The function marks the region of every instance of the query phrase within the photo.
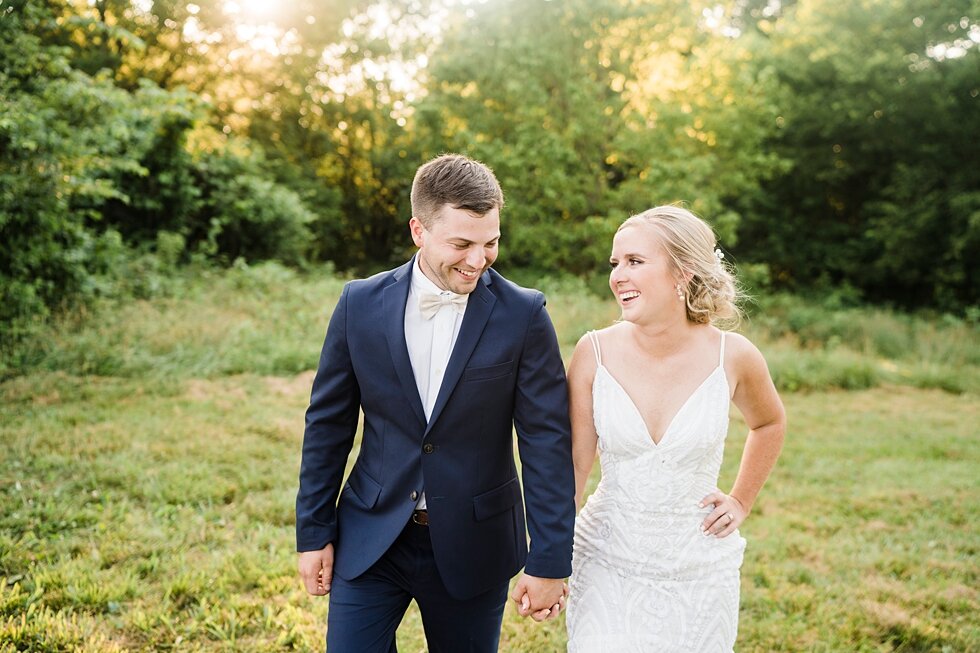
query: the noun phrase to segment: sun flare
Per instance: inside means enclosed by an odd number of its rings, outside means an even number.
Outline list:
[[[276,3],[270,2],[266,0],[226,0],[223,5],[223,10],[225,14],[235,17],[239,23],[254,24],[259,24],[271,22],[276,13]]]

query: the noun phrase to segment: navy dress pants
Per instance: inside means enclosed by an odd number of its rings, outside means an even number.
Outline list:
[[[395,632],[413,598],[417,601],[420,611],[429,653],[495,653],[498,648],[502,618],[510,583],[506,579],[499,586],[473,598],[462,600],[452,598],[444,586],[435,564],[428,527],[410,522],[384,555],[362,575],[349,581],[334,575],[330,594],[326,641],[328,653],[396,653]]]

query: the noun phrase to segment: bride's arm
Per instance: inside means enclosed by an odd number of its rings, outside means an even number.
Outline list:
[[[782,448],[786,426],[786,417],[783,405],[771,378],[766,362],[757,348],[744,337],[737,336],[731,339],[737,343],[732,352],[736,375],[736,383],[733,402],[742,414],[749,430],[735,483],[730,494],[740,503],[747,514],[775,464]]]
[[[572,356],[568,371],[568,380],[572,444],[572,452],[575,480],[575,498],[577,508],[581,506],[586,485],[595,461],[597,442],[597,435],[594,426],[592,408],[592,384],[596,370],[595,355],[587,334],[579,340]]]
[[[738,334],[729,334],[730,354],[726,355],[726,368],[733,373],[735,389],[732,400],[742,414],[749,429],[736,480],[730,493],[715,492],[702,499],[702,506],[713,505],[715,509],[702,521],[702,528],[707,536],[726,537],[737,529],[750,512],[757,496],[774,466],[782,448],[786,426],[786,418],[784,408],[773,383],[763,356],[751,342]]]

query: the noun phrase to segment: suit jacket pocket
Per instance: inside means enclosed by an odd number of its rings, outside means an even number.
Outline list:
[[[489,366],[468,368],[464,370],[461,380],[463,382],[487,380],[505,376],[511,373],[513,366],[513,360]]]
[[[365,473],[359,469],[355,468],[348,479],[348,485],[363,505],[368,509],[373,508],[377,501],[383,487]]]
[[[473,502],[475,520],[481,521],[512,508],[520,501],[520,486],[517,478],[515,477],[503,485],[474,497]]]

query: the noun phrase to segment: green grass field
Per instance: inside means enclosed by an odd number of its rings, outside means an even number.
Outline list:
[[[334,278],[301,277],[277,267],[234,271],[184,283],[151,300],[98,307],[48,329],[36,342],[6,354],[0,391],[0,651],[321,651],[327,601],[305,595],[294,570],[293,510],[305,405],[326,318],[342,284]],[[742,532],[749,542],[743,570],[739,651],[980,651],[977,511],[980,506],[980,395],[977,391],[976,328],[962,324],[939,325],[890,315],[871,315],[842,342],[819,318],[779,333],[774,316],[797,308],[775,307],[746,328],[770,359],[781,387],[790,419],[785,451]],[[610,322],[615,307],[571,288],[554,287],[548,302],[566,353],[584,330]],[[563,623],[533,624],[507,608],[501,651],[548,652],[564,650]],[[425,651],[418,614],[410,610],[398,634],[401,652]],[[743,440],[743,426],[734,413],[721,486],[731,484]],[[788,384],[785,380],[808,369],[821,374],[817,382]],[[881,344],[900,336],[907,340],[889,357]]]

